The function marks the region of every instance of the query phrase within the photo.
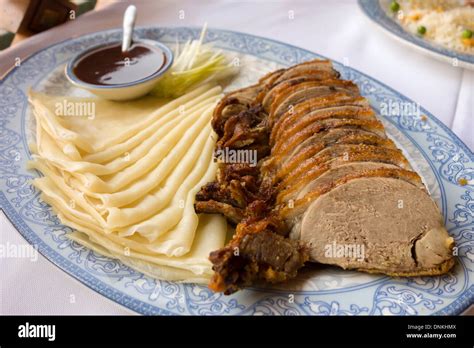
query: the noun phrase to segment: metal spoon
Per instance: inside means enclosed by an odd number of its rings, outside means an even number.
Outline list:
[[[136,19],[136,14],[137,8],[133,5],[129,5],[131,6],[128,6],[124,14],[123,21],[123,35],[122,48],[122,52],[124,52],[128,51],[131,45],[132,41],[132,36],[135,23]]]

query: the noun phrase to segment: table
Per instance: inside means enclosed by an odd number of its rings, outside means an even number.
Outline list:
[[[0,76],[4,75],[14,63],[16,57],[24,58],[38,50],[54,43],[95,31],[120,27],[123,11],[130,2],[138,7],[138,25],[179,26],[202,26],[205,21],[211,27],[239,31],[283,41],[321,54],[327,57],[347,64],[379,80],[419,103],[436,116],[457,134],[470,148],[474,149],[474,72],[459,68],[423,55],[397,42],[373,26],[359,9],[355,0],[317,1],[313,0],[271,1],[243,1],[144,0],[127,2],[115,2],[97,11],[90,12],[75,20],[27,39],[0,53]],[[94,292],[60,270],[41,256],[36,263],[25,259],[0,259],[0,314],[132,314],[128,310]],[[0,214],[1,243],[26,243],[1,212]],[[474,314],[472,307],[468,314]]]

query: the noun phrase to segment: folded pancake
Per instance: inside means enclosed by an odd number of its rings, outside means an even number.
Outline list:
[[[83,183],[71,176],[71,185],[79,189],[94,198],[101,201],[104,207],[119,207],[130,203],[155,188],[161,183],[160,179],[167,177],[172,170],[176,168],[182,158],[187,155],[187,150],[194,147],[202,149],[206,136],[201,135],[205,132],[209,135],[210,129],[209,124],[213,105],[204,110],[196,120],[191,119],[183,121],[180,127],[175,127],[170,133],[142,158],[135,163],[115,174],[101,178],[88,173],[84,176],[87,182]],[[197,160],[188,156],[190,160]]]
[[[193,241],[195,228],[198,220],[193,208],[194,196],[201,186],[208,181],[215,175],[217,167],[212,157],[215,140],[207,134],[207,144],[204,151],[198,157],[198,162],[184,181],[181,182],[179,187],[174,187],[175,191],[169,192],[165,201],[165,195],[161,195],[162,201],[158,197],[156,203],[152,198],[141,202],[140,210],[129,208],[111,210],[115,215],[102,215],[89,204],[83,193],[69,186],[57,170],[49,166],[39,159],[31,163],[32,167],[37,169],[46,175],[46,178],[36,179],[34,183],[46,196],[54,197],[60,206],[67,211],[79,221],[87,222],[89,227],[108,234],[117,234],[121,236],[131,236],[140,240],[140,246],[154,252],[170,255],[182,255],[189,251]],[[121,219],[119,224],[124,226],[120,228],[109,227],[108,220],[109,216]],[[161,205],[155,206],[157,202]],[[165,184],[164,189],[168,188]]]
[[[81,181],[85,185],[88,181],[86,174],[98,176],[110,175],[117,173],[123,169],[134,164],[159,144],[163,147],[165,144],[169,149],[180,137],[170,138],[169,133],[172,131],[176,132],[175,128],[185,120],[195,120],[201,115],[203,111],[215,102],[220,95],[217,94],[204,100],[180,113],[171,112],[166,115],[153,124],[123,143],[118,144],[113,147],[116,151],[112,155],[111,148],[102,152],[101,156],[91,155],[86,156],[81,160],[73,160],[63,153],[61,149],[61,144],[51,136],[49,132],[45,131],[46,126],[40,117],[38,112],[34,112],[38,124],[36,138],[37,153],[60,168],[74,173]],[[166,136],[167,141],[163,140]]]
[[[216,87],[216,90],[211,91],[212,85],[204,85],[176,99],[165,104],[162,99],[151,97],[141,98],[135,101],[129,101],[125,103],[114,102],[96,98],[50,97],[31,92],[30,97],[30,102],[46,126],[45,130],[54,138],[64,143],[63,151],[74,160],[78,160],[89,154],[97,154],[102,151],[111,151],[114,145],[122,143],[143,131],[172,111],[176,115],[185,107],[187,102],[193,101],[194,104],[213,95],[221,87]],[[95,109],[92,117],[86,113],[79,116],[63,112],[68,108],[58,108],[63,102],[79,105],[86,103],[93,104]]]
[[[211,139],[211,130],[209,123],[212,107],[200,115],[200,121],[196,123],[181,134],[174,134],[178,139],[178,143],[164,157],[162,161],[154,163],[155,167],[150,163],[152,170],[148,172],[144,169],[144,174],[138,181],[135,177],[133,182],[123,190],[114,192],[109,194],[97,193],[88,188],[87,189],[78,184],[74,174],[63,171],[62,175],[65,181],[72,189],[80,191],[87,205],[85,209],[91,212],[91,214],[105,216],[99,220],[104,228],[109,229],[130,225],[161,209],[169,201],[179,185],[190,172],[197,161],[201,161],[200,155],[205,151],[204,159],[209,162],[212,157],[214,139]],[[199,170],[204,171],[202,164]],[[41,165],[41,159],[36,164]]]
[[[226,229],[226,224],[224,219],[217,215],[212,215],[202,216],[196,231],[196,239],[191,250],[186,255],[179,257],[170,257],[153,253],[138,251],[126,244],[124,244],[119,240],[113,240],[107,236],[71,221],[61,213],[57,213],[63,223],[80,231],[80,235],[74,233],[71,238],[83,244],[80,240],[87,241],[98,244],[114,257],[123,260],[132,258],[135,264],[139,262],[147,263],[158,271],[166,272],[168,268],[172,268],[181,272],[185,272],[184,275],[174,274],[176,280],[188,281],[192,278],[208,278],[211,272],[211,265],[208,259],[209,250],[224,243],[225,235],[220,232]],[[169,277],[159,277],[161,279],[174,280]],[[48,200],[48,203],[54,207],[54,202]],[[87,235],[87,239],[83,237]]]
[[[199,275],[187,270],[163,265],[158,265],[152,262],[146,261],[142,259],[134,257],[124,255],[124,253],[116,253],[107,249],[98,242],[92,241],[87,234],[77,231],[66,234],[68,238],[97,253],[110,258],[119,260],[124,264],[150,277],[169,281],[197,283],[205,283],[208,279],[208,274],[204,273]]]
[[[136,269],[156,278],[169,280],[202,282],[211,276],[211,265],[208,259],[209,251],[223,246],[227,230],[225,219],[219,216],[199,216],[194,209],[195,195],[201,187],[215,176],[217,168],[213,155],[216,138],[210,124],[213,109],[220,96],[221,87],[202,86],[175,101],[167,103],[147,98],[135,101],[126,107],[121,102],[107,102],[100,99],[52,97],[34,93],[30,97],[36,119],[36,143],[30,145],[34,153],[30,167],[39,170],[44,176],[34,180],[33,184],[40,190],[42,199],[52,206],[62,223],[77,231],[70,235],[72,239],[103,254],[116,258]],[[95,117],[90,119],[57,114],[53,107],[63,99],[69,102],[96,102]]]

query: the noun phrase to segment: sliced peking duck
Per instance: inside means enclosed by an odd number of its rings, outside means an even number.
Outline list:
[[[257,282],[282,282],[294,277],[307,262],[314,262],[367,272],[399,276],[439,275],[448,272],[454,264],[453,253],[454,242],[445,229],[439,209],[429,195],[422,181],[403,154],[386,135],[384,128],[366,99],[361,96],[357,86],[352,82],[339,79],[340,75],[328,60],[314,60],[268,74],[255,85],[227,94],[215,108],[212,124],[219,138],[215,149],[256,152],[257,163],[230,163],[222,161],[215,181],[204,186],[196,197],[195,209],[199,213],[221,213],[237,226],[235,234],[226,246],[209,254],[215,274],[210,284],[211,289],[229,294]],[[327,252],[336,246],[358,246],[365,252],[357,254]]]

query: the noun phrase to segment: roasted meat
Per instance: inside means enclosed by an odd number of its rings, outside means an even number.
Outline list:
[[[452,256],[453,240],[447,233],[438,209],[430,197],[421,180],[402,153],[386,135],[384,128],[367,100],[360,96],[358,87],[352,82],[338,79],[340,75],[328,60],[314,60],[267,74],[255,85],[231,93],[224,97],[215,110],[212,124],[218,136],[217,150],[256,151],[256,163],[220,163],[216,181],[205,185],[196,196],[195,211],[202,213],[222,213],[236,226],[236,233],[225,247],[211,253],[210,257],[215,273],[210,284],[211,289],[228,294],[260,281],[279,282],[292,278],[307,261],[336,265],[343,268],[403,276],[432,275],[446,273],[455,264]],[[328,255],[327,246],[358,246],[367,252],[356,255]]]

